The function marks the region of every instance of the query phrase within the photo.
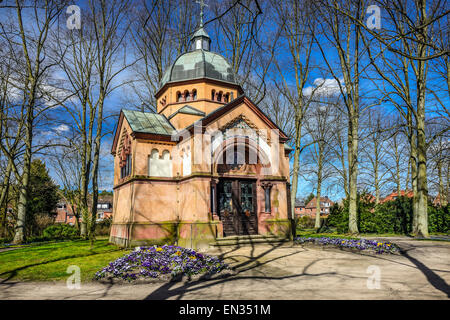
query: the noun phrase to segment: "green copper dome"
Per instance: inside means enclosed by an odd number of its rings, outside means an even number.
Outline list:
[[[180,55],[170,67],[165,72],[161,81],[161,87],[163,87],[166,83],[203,78],[207,78],[235,83],[235,76],[230,65],[223,56],[209,51],[210,39],[204,28],[201,27],[196,31],[191,39],[191,47],[192,51]]]

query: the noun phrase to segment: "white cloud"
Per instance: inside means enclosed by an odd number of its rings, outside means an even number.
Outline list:
[[[338,82],[336,79],[332,79],[316,78],[313,83],[313,86],[311,86],[304,88],[303,93],[305,96],[309,96],[314,93],[315,94],[330,96],[340,94],[340,92],[339,82],[344,89],[345,91],[345,85],[342,77]]]
[[[53,129],[59,133],[64,132],[66,132],[70,130],[69,126],[65,125],[66,124],[62,124],[58,126]]]

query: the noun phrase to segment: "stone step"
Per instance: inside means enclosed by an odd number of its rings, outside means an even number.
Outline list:
[[[224,241],[234,240],[253,239],[275,239],[280,238],[279,236],[275,235],[262,235],[256,234],[258,235],[240,235],[228,236],[221,238],[217,238],[216,240],[217,242]]]
[[[244,238],[239,238],[229,239],[227,238],[229,237],[216,239],[216,241],[210,244],[211,247],[228,246],[246,245],[261,244],[267,244],[282,243],[290,241],[290,240],[286,238],[276,237],[269,237],[265,236],[267,237],[256,237],[248,238],[250,237]]]

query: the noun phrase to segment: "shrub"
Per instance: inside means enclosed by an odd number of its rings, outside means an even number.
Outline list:
[[[3,244],[7,244],[11,243],[13,239],[11,238],[0,238],[0,245]]]
[[[346,211],[344,207],[343,207],[335,203],[330,209],[330,213],[328,219],[328,226],[330,227],[334,227],[336,228],[338,233],[347,233],[348,231],[348,208]]]
[[[111,218],[107,218],[101,221],[100,221],[96,224],[95,235],[99,236],[103,236],[111,234],[110,233],[110,228],[112,223],[112,219]]]
[[[28,238],[27,239],[27,243],[43,242],[53,240],[45,236],[32,236]]]
[[[78,238],[78,230],[73,226],[66,224],[56,224],[46,228],[43,233],[43,237],[47,238],[49,240],[60,240],[73,239]]]
[[[298,218],[297,225],[297,227],[304,229],[307,229],[314,228],[315,224],[315,220],[311,217],[307,216],[303,216],[303,217]]]
[[[449,233],[450,231],[450,204],[445,207],[436,207],[429,204],[428,209],[428,214],[429,232],[436,232]]]
[[[396,199],[376,206],[372,203],[362,200],[357,200],[358,228],[360,233],[386,233],[409,234],[412,232],[412,198],[402,197]],[[450,232],[450,221],[449,206],[443,207],[436,207],[430,202],[428,205],[428,210],[429,232],[439,232],[446,233]],[[338,233],[348,233],[348,201],[344,199],[344,205],[340,206],[336,204],[331,208],[330,214],[328,220],[328,225],[337,228]],[[363,195],[357,199],[364,199]]]

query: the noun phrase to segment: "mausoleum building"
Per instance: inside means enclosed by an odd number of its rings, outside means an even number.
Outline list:
[[[112,149],[114,160],[114,209],[110,241],[125,246],[172,243],[199,248],[226,236],[262,234],[288,236],[290,231],[288,215],[289,209],[289,153],[291,149],[286,145],[287,137],[267,115],[247,97],[238,83],[230,65],[222,55],[210,51],[211,39],[201,25],[192,37],[190,51],[180,55],[164,74],[160,88],[156,94],[157,108],[156,113],[131,110],[121,110],[115,133]]]

